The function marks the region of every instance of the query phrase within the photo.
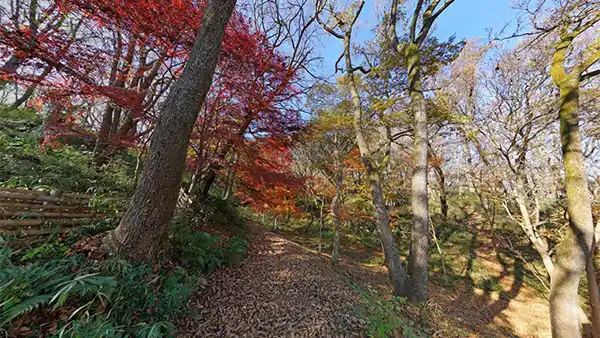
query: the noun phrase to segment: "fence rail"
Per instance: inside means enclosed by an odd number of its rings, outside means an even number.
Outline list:
[[[38,235],[56,232],[67,232],[77,225],[88,224],[105,218],[107,214],[92,207],[90,202],[93,196],[88,194],[64,193],[56,190],[52,192],[26,189],[0,187],[0,234],[5,235],[9,234]]]

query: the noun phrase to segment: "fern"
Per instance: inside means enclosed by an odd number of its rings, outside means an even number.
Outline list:
[[[100,262],[87,261],[81,254],[58,258],[63,250],[55,245],[43,245],[26,252],[19,257],[15,257],[9,247],[0,247],[0,261],[6,263],[0,270],[0,327],[10,330],[10,323],[19,317],[35,311],[29,318],[36,320],[57,317],[49,314],[68,304],[68,317],[60,322],[55,337],[154,337],[175,336],[175,327],[170,322],[187,311],[186,304],[198,278],[198,273],[207,273],[221,267],[235,264],[243,257],[248,245],[246,241],[238,237],[222,240],[221,236],[194,231],[174,233],[173,241],[176,257],[180,257],[183,268],[155,273],[150,265],[132,264],[122,260],[112,259]],[[29,263],[25,265],[14,265],[12,261],[22,264]],[[45,262],[40,259],[51,259]]]
[[[8,309],[0,314],[1,327],[2,326],[6,325],[14,319],[24,314],[32,311],[50,302],[51,296],[47,295],[38,295],[20,302],[13,306],[8,306]],[[6,306],[10,304],[5,304]]]
[[[90,294],[94,294],[108,298],[117,285],[116,281],[114,277],[97,276],[97,273],[93,274],[83,275],[74,278],[74,279],[58,284],[59,290],[55,293],[50,302],[51,303],[55,303],[55,309],[63,305],[70,296],[75,295],[83,297]]]
[[[6,243],[5,239],[2,237],[0,237],[0,266],[10,266],[12,265],[11,258],[12,254],[12,250]]]

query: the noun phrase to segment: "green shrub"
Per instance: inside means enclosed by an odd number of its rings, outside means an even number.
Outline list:
[[[386,300],[373,289],[363,290],[356,286],[353,287],[359,295],[361,300],[361,307],[357,309],[358,314],[367,321],[367,335],[370,337],[424,337],[429,336],[422,330],[414,328],[408,320],[402,314],[403,307],[407,306],[407,299],[393,296],[391,300]]]
[[[227,266],[234,266],[238,264],[245,254],[248,244],[246,240],[238,236],[231,237],[224,240],[220,234],[212,235],[194,229],[183,221],[175,222],[172,232],[171,239],[173,250],[173,257],[177,258],[182,266],[193,271],[197,271],[201,273],[209,273],[219,268]]]

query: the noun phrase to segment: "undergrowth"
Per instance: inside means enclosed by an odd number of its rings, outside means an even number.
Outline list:
[[[176,328],[172,321],[187,313],[186,304],[190,294],[196,286],[204,284],[203,274],[209,273],[218,268],[237,265],[242,260],[248,245],[245,239],[238,236],[226,238],[217,234],[211,235],[180,224],[171,230],[171,246],[174,262],[162,262],[153,267],[142,263],[131,263],[115,258],[103,260],[91,260],[80,254],[70,254],[69,249],[72,238],[64,240],[51,240],[24,250],[13,250],[3,239],[0,248],[0,329],[8,335],[19,336],[41,335],[59,337],[176,337]]]
[[[390,300],[384,298],[374,290],[370,289],[364,290],[355,285],[354,288],[360,297],[361,301],[361,306],[356,309],[359,316],[366,320],[367,324],[367,335],[370,337],[405,337],[409,338],[426,337],[430,337],[425,329],[421,327],[407,316],[407,307],[410,306],[405,298],[393,296]]]
[[[178,264],[190,270],[197,271],[204,273],[210,273],[219,268],[231,266],[237,266],[241,261],[248,247],[248,242],[241,235],[227,236],[216,233],[212,235],[198,230],[189,221],[184,218],[174,221],[171,233],[171,240],[173,251],[171,256],[178,260]]]
[[[44,122],[43,115],[24,109],[10,109],[0,106],[0,186],[7,187],[34,188],[42,190],[56,188],[71,192],[101,193],[122,196],[128,196],[133,192],[135,180],[133,180],[135,164],[135,155],[127,150],[115,155],[110,162],[100,167],[94,164],[93,153],[88,144],[82,143],[63,144],[60,148],[42,147],[44,133],[43,126]]]

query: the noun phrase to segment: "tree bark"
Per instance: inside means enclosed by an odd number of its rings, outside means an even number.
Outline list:
[[[591,320],[593,336],[594,338],[598,338],[600,335],[600,295],[598,291],[598,286],[596,278],[596,271],[593,256],[593,249],[591,253],[586,262],[586,275],[588,287],[588,301],[591,308]]]
[[[130,259],[151,262],[156,260],[166,233],[167,227],[175,209],[182,178],[190,135],[198,113],[209,89],[220,52],[225,29],[237,0],[211,0],[206,6],[196,40],[188,61],[180,77],[173,85],[158,119],[149,150],[147,160],[130,206],[117,229],[107,237],[106,242],[111,251],[122,254]]]
[[[203,180],[202,184],[203,184],[199,200],[203,200],[207,198],[211,187],[215,180],[217,175],[217,171],[222,170],[222,166],[219,162],[223,162],[226,158],[231,149],[233,148],[235,139],[242,140],[245,134],[251,123],[254,119],[254,114],[248,111],[235,136],[227,141],[223,147],[219,151],[217,156],[218,162],[217,162],[211,163],[207,169],[207,172]]]
[[[411,98],[411,105],[414,117],[414,139],[412,159],[413,172],[412,176],[411,205],[413,217],[412,223],[411,244],[408,266],[408,271],[411,287],[410,300],[414,302],[425,302],[428,298],[428,261],[429,243],[428,204],[427,177],[428,165],[427,161],[428,153],[428,130],[426,106],[421,83],[420,56],[418,44],[412,43],[406,47],[407,64],[409,75],[409,94]]]
[[[112,121],[110,126],[109,135],[115,135],[117,132],[121,123],[121,119],[122,109],[120,108],[115,108],[113,112],[112,117]]]
[[[94,159],[97,164],[103,164],[105,161],[104,151],[108,143],[108,141],[112,127],[112,122],[114,109],[114,105],[108,102],[102,115],[102,119],[100,128],[94,151]],[[123,44],[120,33],[117,33],[117,44],[115,48],[115,56],[114,56],[109,77],[109,84],[113,86],[116,80],[119,62],[121,56]]]
[[[321,253],[322,251],[322,235],[324,224],[324,207],[325,201],[324,197],[323,197],[320,208],[319,217],[319,238],[318,243],[319,241],[318,248],[318,252]]]
[[[436,18],[455,1],[447,0],[442,4],[438,1],[425,2],[421,0],[416,3],[410,26],[407,45],[400,43],[396,31],[398,12],[398,0],[392,0],[387,25],[387,35],[395,51],[406,58],[408,73],[408,86],[412,112],[414,117],[414,139],[412,159],[413,169],[411,187],[411,207],[413,216],[408,271],[411,291],[409,297],[412,302],[426,302],[428,297],[428,271],[429,229],[428,196],[427,185],[428,127],[426,106],[421,81],[421,57],[420,50]],[[421,28],[417,29],[420,21]]]
[[[561,58],[555,54],[555,61],[552,67],[553,78],[560,91],[560,109],[559,113],[561,141],[565,174],[565,182],[567,197],[567,210],[570,218],[566,238],[559,244],[556,256],[556,263],[551,282],[550,305],[550,311],[553,337],[581,337],[578,314],[578,289],[581,275],[585,269],[587,260],[591,255],[591,251],[594,235],[594,229],[588,185],[579,129],[579,76],[561,76],[560,71],[557,67],[563,68],[563,62],[557,63],[557,58]],[[556,53],[560,53],[560,45]]]
[[[200,200],[202,200],[206,199],[209,195],[210,189],[216,178],[216,170],[219,170],[218,169],[217,165],[211,165],[213,164],[209,165],[208,171],[204,179],[203,180],[203,184],[201,192],[199,196]]]
[[[229,166],[228,164],[225,180],[225,188],[223,193],[222,200],[227,200],[229,197],[231,193],[236,174],[236,170],[235,170],[234,166],[236,162],[236,155],[233,155],[229,161]]]

